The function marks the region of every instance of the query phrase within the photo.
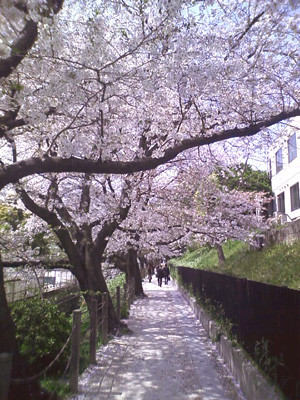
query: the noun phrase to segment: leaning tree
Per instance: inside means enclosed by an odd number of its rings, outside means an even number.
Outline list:
[[[138,178],[133,176],[114,178],[109,176],[100,178],[87,174],[81,176],[77,174],[63,177],[59,179],[55,176],[42,179],[38,182],[27,184],[28,189],[22,188],[18,190],[21,199],[26,208],[39,217],[49,225],[57,237],[61,246],[68,258],[69,268],[78,280],[80,288],[87,301],[90,310],[91,298],[96,297],[101,303],[101,294],[108,291],[102,269],[103,255],[110,238],[116,229],[120,228],[122,222],[126,219],[130,209],[134,191],[134,183]],[[109,326],[112,330],[118,323],[110,296],[109,297]]]

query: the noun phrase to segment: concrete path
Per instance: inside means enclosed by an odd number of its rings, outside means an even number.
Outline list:
[[[245,400],[233,379],[219,358],[210,341],[172,281],[162,287],[158,287],[155,279],[150,283],[144,281],[144,291],[148,297],[137,299],[131,307],[128,325],[133,333],[122,337],[116,337],[97,352],[97,365],[88,368],[81,377],[79,383],[79,394],[71,399],[84,400],[104,399],[115,400],[239,400]]]

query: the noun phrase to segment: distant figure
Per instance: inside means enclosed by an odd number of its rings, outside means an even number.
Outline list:
[[[154,263],[153,265],[151,262],[152,275],[154,275],[155,271]]]
[[[160,267],[162,266],[158,266],[157,270],[158,286],[160,286],[161,288],[162,284],[162,280],[164,276],[164,273],[162,268]]]
[[[152,279],[152,277],[153,269],[151,264],[149,264],[148,269],[148,277],[150,283]]]
[[[170,271],[168,266],[167,265],[166,263],[163,269],[165,284],[168,284],[168,282],[170,279]]]

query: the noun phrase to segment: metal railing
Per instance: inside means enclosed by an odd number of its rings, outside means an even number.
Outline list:
[[[7,301],[11,303],[18,300],[22,300],[26,298],[34,296],[40,293],[46,293],[52,291],[57,290],[61,288],[72,286],[77,284],[77,281],[75,277],[70,271],[56,270],[49,272],[45,275],[38,277],[38,280],[34,277],[24,280],[18,278],[7,280],[4,283]]]

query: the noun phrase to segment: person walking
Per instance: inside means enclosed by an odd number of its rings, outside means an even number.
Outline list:
[[[166,263],[163,269],[164,277],[165,284],[168,284],[168,282],[170,279],[170,271],[168,266],[167,265]]]
[[[163,270],[161,266],[158,266],[157,270],[158,286],[160,286],[161,288],[162,284],[162,280],[164,276],[164,274]]]
[[[148,277],[150,283],[152,279],[152,275],[153,269],[151,264],[149,264],[148,269]]]

